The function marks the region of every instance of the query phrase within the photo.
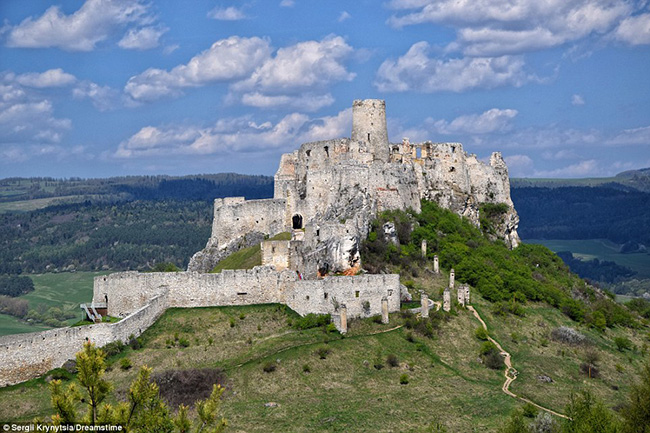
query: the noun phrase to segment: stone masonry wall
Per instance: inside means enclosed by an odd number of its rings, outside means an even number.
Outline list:
[[[400,311],[400,290],[399,275],[395,274],[381,275],[345,276],[328,277],[322,280],[304,280],[296,281],[293,292],[287,295],[287,305],[295,311],[302,315],[310,313],[323,314],[333,314],[337,312],[337,308],[342,304],[347,305],[347,318],[368,317],[381,314],[381,298],[387,297],[390,312]],[[368,308],[364,308],[365,302]]]
[[[4,336],[0,338],[0,386],[15,384],[38,376],[54,368],[59,367],[69,359],[74,359],[77,352],[81,350],[84,343],[89,340],[99,347],[118,340],[126,342],[131,335],[138,336],[154,323],[167,307],[166,296],[162,294],[156,296],[145,305],[135,311],[131,315],[116,323],[102,323],[84,326],[54,329],[41,332]]]
[[[381,298],[386,297],[389,303],[389,312],[399,311],[400,303],[399,275],[370,275],[347,277],[330,277],[320,280],[299,280],[295,272],[288,270],[279,272],[271,267],[260,266],[250,270],[226,270],[219,274],[206,274],[194,272],[162,273],[147,273],[125,272],[95,278],[94,302],[104,302],[108,298],[108,314],[125,318],[114,324],[103,323],[77,327],[55,329],[41,332],[0,337],[0,386],[14,384],[35,377],[61,365],[68,359],[73,359],[85,341],[92,341],[99,347],[118,340],[127,341],[130,335],[139,336],[169,307],[192,307],[284,303],[302,315],[309,313],[336,314],[335,303],[346,304],[349,318],[364,317],[381,314]]]

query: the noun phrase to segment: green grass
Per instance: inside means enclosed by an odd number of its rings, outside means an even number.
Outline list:
[[[365,432],[370,431],[418,431],[437,418],[451,431],[495,431],[512,410],[523,404],[501,392],[503,372],[489,369],[479,363],[478,356],[481,342],[473,336],[478,323],[464,308],[450,314],[433,340],[416,335],[416,343],[407,342],[405,328],[391,329],[402,322],[398,314],[392,314],[388,325],[377,324],[369,320],[351,320],[347,337],[325,332],[320,328],[298,331],[287,325],[298,316],[281,305],[171,309],[143,334],[144,350],[129,350],[111,359],[107,377],[115,386],[115,394],[123,396],[141,366],[148,365],[158,372],[173,369],[215,367],[225,370],[227,392],[223,401],[223,413],[229,422],[231,431],[261,432],[274,431],[310,432],[329,431]],[[558,311],[542,304],[528,304],[525,318],[493,316],[488,302],[473,294],[473,302],[488,324],[491,333],[513,356],[513,364],[520,374],[510,389],[554,410],[563,411],[571,392],[579,388],[589,388],[610,406],[623,401],[642,363],[640,350],[618,353],[613,342],[614,336],[627,335],[639,349],[647,331],[609,330],[603,335],[583,328],[601,355],[601,378],[588,380],[578,372],[584,349],[564,346],[551,340],[543,347],[540,340],[555,327],[565,324],[577,326]],[[46,417],[52,414],[46,383],[39,380],[0,390],[0,400],[9,403],[0,405],[0,420],[27,421],[36,416]],[[377,370],[372,366],[378,357],[385,361],[389,354],[397,355],[400,366]],[[127,356],[133,364],[132,370],[124,371],[119,368],[119,360]],[[554,384],[542,384],[536,377],[542,373],[553,377]],[[186,348],[170,343],[177,336],[190,342]],[[325,360],[318,357],[317,349],[325,346],[331,350]],[[274,362],[277,371],[264,373],[263,365]],[[408,385],[399,384],[402,373],[410,376]],[[521,335],[518,342],[512,341],[512,331]],[[264,407],[267,402],[278,403],[275,408]],[[303,371],[303,365],[309,365],[309,373]],[[614,367],[623,365],[623,374]]]
[[[612,261],[622,266],[626,266],[638,273],[634,278],[650,278],[650,254],[645,253],[623,254],[619,253],[620,245],[614,243],[608,240],[601,239],[583,240],[542,240],[528,239],[523,242],[533,244],[540,244],[545,246],[554,252],[563,251],[571,251],[575,257],[579,257],[583,260],[590,260],[596,258],[603,260]]]
[[[12,316],[4,314],[0,314],[0,336],[24,333],[36,332],[44,330],[51,329],[49,327],[41,325],[31,325]]]
[[[218,273],[226,269],[251,269],[262,264],[261,249],[260,245],[253,246],[241,249],[235,252],[219,262],[211,272],[212,273]],[[283,232],[269,239],[270,240],[291,240],[291,233]]]
[[[108,274],[105,272],[66,272],[64,273],[51,273],[35,275],[30,276],[34,282],[35,290],[26,295],[22,296],[21,298],[28,300],[30,309],[38,309],[40,304],[46,308],[53,307],[58,307],[66,311],[70,311],[76,314],[75,318],[67,320],[68,325],[75,323],[84,317],[82,311],[78,304],[92,302],[93,290],[93,280],[95,276]]]
[[[64,203],[74,203],[83,201],[89,197],[72,195],[70,196],[52,197],[8,202],[0,203],[0,213],[13,212],[26,212],[41,209],[52,205]]]
[[[92,302],[93,290],[93,280],[94,276],[107,274],[107,272],[80,272],[52,273],[31,275],[36,290],[20,297],[28,301],[30,309],[39,311],[54,307],[60,308],[65,312],[71,312],[75,314],[74,318],[68,319],[65,323],[71,325],[82,319],[84,315],[78,304]],[[45,330],[50,328],[44,325],[32,325],[10,316],[2,314],[0,318],[0,335],[7,335]]]

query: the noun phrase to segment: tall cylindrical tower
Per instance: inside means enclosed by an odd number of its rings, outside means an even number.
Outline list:
[[[387,162],[389,159],[389,146],[386,122],[385,107],[385,101],[376,99],[367,99],[365,100],[355,100],[353,103],[353,111],[352,132],[351,139],[357,141],[368,143],[368,146],[375,159]]]

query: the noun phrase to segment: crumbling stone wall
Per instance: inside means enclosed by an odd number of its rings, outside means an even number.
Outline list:
[[[296,281],[293,288],[287,295],[287,305],[295,311],[302,315],[310,313],[325,314],[337,314],[341,304],[345,304],[347,308],[347,318],[366,317],[382,314],[382,298],[387,298],[389,312],[400,311],[400,291],[399,274],[387,274],[385,275],[338,276],[327,277],[321,280],[306,280]]]
[[[148,300],[148,302],[117,323],[102,323],[78,327],[60,328],[41,332],[12,335],[0,337],[0,386],[12,385],[38,376],[54,368],[62,366],[68,359],[74,359],[77,352],[81,350],[85,341],[90,341],[101,347],[111,342],[119,340],[127,342],[131,335],[138,336],[154,323],[167,307],[166,294],[160,294]]]
[[[215,200],[212,232],[205,249],[196,253],[191,259],[188,266],[188,271],[209,272],[222,259],[239,249],[259,244],[265,237],[288,231],[291,226],[291,222],[286,213],[286,201],[282,199],[247,200],[243,197],[229,197]]]

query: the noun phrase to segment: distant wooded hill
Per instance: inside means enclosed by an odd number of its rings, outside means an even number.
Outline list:
[[[165,176],[135,176],[94,179],[71,178],[67,179],[41,178],[6,178],[0,180],[0,203],[64,197],[68,201],[84,201],[88,199],[108,201],[151,200],[211,200],[218,197],[243,196],[249,199],[267,198],[273,196],[273,177],[257,175],[243,175],[231,173],[222,173],[179,177]]]
[[[622,173],[612,178],[588,179],[511,179],[511,193],[514,204],[520,217],[519,234],[524,241],[528,239],[547,240],[575,240],[606,239],[620,245],[621,253],[637,253],[646,254],[646,249],[650,244],[650,169],[641,169]],[[572,270],[584,278],[606,283],[621,281],[633,277],[628,269],[620,267],[609,261],[598,260],[580,261],[565,252],[562,257]]]
[[[217,174],[182,177],[154,176],[139,176],[103,179],[60,179],[42,178],[20,179],[16,178],[0,180],[0,274],[10,274],[70,270],[113,270],[148,269],[161,262],[172,262],[183,269],[193,253],[203,248],[209,237],[212,218],[212,199],[221,197],[243,196],[249,199],[269,198],[273,193],[273,178],[268,176],[250,176],[234,174]]]

